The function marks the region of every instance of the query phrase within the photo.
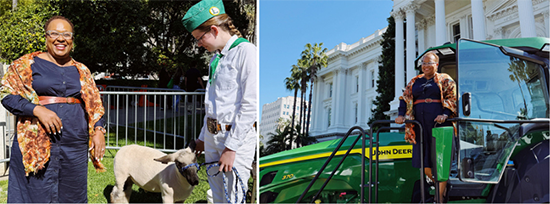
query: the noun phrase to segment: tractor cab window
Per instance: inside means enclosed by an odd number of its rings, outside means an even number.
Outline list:
[[[459,97],[459,117],[464,118],[500,120],[530,120],[536,118],[549,118],[549,97],[542,65],[535,63],[524,57],[519,58],[514,56],[504,54],[501,48],[493,45],[460,39],[458,46],[458,76],[457,89]],[[459,160],[460,175],[462,180],[483,183],[497,183],[502,175],[505,166],[515,145],[518,141],[518,124],[497,124],[481,122],[464,122],[458,122],[460,143]],[[467,108],[461,106],[465,93],[469,93],[470,102]],[[516,54],[523,52],[518,50]]]

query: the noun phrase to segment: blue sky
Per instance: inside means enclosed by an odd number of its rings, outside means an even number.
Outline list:
[[[392,0],[264,0],[260,0],[259,16],[260,80],[260,109],[264,104],[274,102],[278,97],[293,96],[293,92],[285,90],[284,79],[290,75],[291,66],[296,63],[307,42],[312,44],[323,42],[325,47],[330,50],[340,43],[352,44],[382,28],[387,26],[387,19],[390,15],[393,4]]]

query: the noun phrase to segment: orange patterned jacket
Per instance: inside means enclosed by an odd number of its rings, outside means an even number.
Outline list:
[[[37,117],[25,117],[17,116],[17,133],[19,145],[23,156],[23,162],[27,176],[32,172],[36,173],[43,168],[49,159],[50,155],[50,139]],[[23,56],[12,63],[9,67],[1,82],[2,86],[0,90],[0,99],[4,99],[7,95],[19,95],[28,100],[34,104],[39,104],[38,96],[32,87],[32,73],[31,66],[34,62],[34,57],[44,52],[35,52]],[[80,74],[81,93],[81,97],[85,105],[85,110],[88,117],[88,125],[90,137],[90,146],[91,144],[91,139],[94,134],[94,126],[96,122],[100,120],[104,113],[104,109],[99,92],[88,68],[83,64],[71,59]],[[105,168],[101,162],[96,160],[93,156],[90,157],[97,172],[104,172]],[[90,155],[94,155],[92,151]]]
[[[435,73],[434,81],[438,86],[440,90],[442,104],[444,108],[448,108],[453,113],[447,118],[453,118],[457,116],[457,99],[456,95],[457,91],[456,88],[456,84],[452,78],[448,74],[442,73]],[[416,79],[424,77],[424,74],[420,74],[412,79],[408,84],[402,96],[399,97],[400,100],[404,100],[407,105],[406,109],[405,118],[407,120],[414,120],[413,106],[414,104],[412,92],[412,87]],[[413,128],[415,124],[407,123],[405,127],[405,140],[407,141],[417,139]],[[452,126],[455,126],[454,122]]]

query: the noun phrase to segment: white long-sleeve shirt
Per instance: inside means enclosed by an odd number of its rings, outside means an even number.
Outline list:
[[[213,77],[212,83],[207,82],[205,98],[205,105],[206,113],[203,126],[200,134],[199,139],[203,141],[207,130],[206,119],[209,118],[217,119],[222,126],[228,125],[232,126],[230,132],[225,141],[224,146],[232,150],[236,150],[243,145],[245,136],[249,131],[253,131],[253,124],[257,120],[258,106],[258,73],[257,50],[256,46],[248,42],[244,42],[229,50],[230,47],[238,37],[234,34],[226,44],[221,52],[223,56],[219,61]],[[210,63],[214,60],[215,56],[211,59]],[[249,145],[257,145],[255,144],[246,144]]]

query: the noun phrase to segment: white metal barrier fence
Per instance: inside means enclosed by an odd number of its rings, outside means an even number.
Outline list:
[[[117,149],[129,144],[137,144],[154,148],[166,152],[174,152],[186,146],[191,140],[195,140],[200,133],[204,118],[204,92],[184,92],[180,89],[167,89],[132,87],[112,87],[108,86],[106,91],[100,92],[105,110],[104,118],[107,132],[106,136],[106,149]],[[5,118],[0,118],[0,132],[2,136],[0,143],[1,150],[0,155],[0,171],[5,170],[3,164],[9,160],[9,156],[15,133],[15,117],[2,106],[0,112]]]
[[[167,152],[173,152],[186,146],[191,140],[195,140],[198,136],[204,120],[204,92],[183,92],[179,91],[165,92],[157,92],[150,89],[136,89],[132,92],[124,91],[111,91],[101,92],[104,105],[106,110],[104,118],[107,126],[106,145],[108,149],[116,149],[129,144],[138,144],[147,146]]]

